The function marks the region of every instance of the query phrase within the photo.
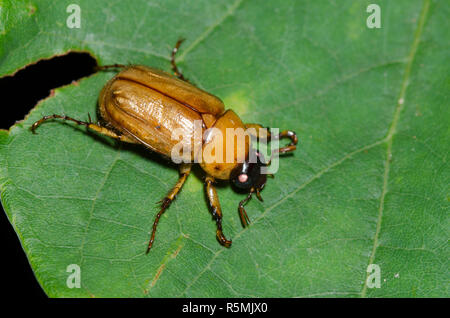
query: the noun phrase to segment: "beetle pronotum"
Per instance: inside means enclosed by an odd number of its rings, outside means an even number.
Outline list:
[[[289,138],[291,143],[278,149],[277,153],[285,153],[295,151],[298,140],[294,131],[286,130],[277,135],[271,135],[269,131],[263,136],[259,135],[260,124],[244,124],[232,110],[227,110],[220,99],[192,85],[185,79],[175,63],[175,55],[183,40],[179,40],[172,52],[171,63],[175,77],[162,71],[141,65],[131,65],[127,66],[119,64],[103,66],[99,69],[118,68],[123,69],[105,85],[100,94],[99,101],[99,112],[106,125],[95,124],[91,122],[90,117],[88,122],[82,121],[63,115],[55,115],[44,116],[30,127],[33,133],[44,121],[57,118],[83,125],[89,129],[124,142],[141,144],[153,151],[167,157],[171,157],[171,151],[176,143],[171,137],[171,132],[176,129],[180,130],[187,136],[193,136],[194,121],[201,121],[203,129],[214,128],[223,132],[228,128],[255,128],[255,138],[269,141],[274,139]],[[262,155],[252,148],[248,141],[242,151],[223,147],[232,152],[231,157],[235,158],[230,162],[201,162],[200,166],[206,172],[205,183],[206,194],[217,229],[216,236],[221,245],[227,247],[231,246],[231,240],[226,239],[222,229],[222,212],[214,183],[216,179],[229,180],[238,188],[248,191],[247,197],[239,203],[238,209],[243,227],[247,226],[250,221],[243,206],[255,193],[258,199],[262,201],[260,193],[266,182],[266,175],[261,172],[262,167],[268,164],[260,159]],[[174,187],[161,201],[161,208],[155,218],[147,250],[147,254],[153,244],[158,223],[161,216],[178,194],[190,173],[193,162],[179,164],[180,177]],[[202,150],[210,142],[203,138],[200,146]],[[255,163],[249,160],[250,154],[255,154],[258,159]],[[196,155],[193,151],[189,154],[192,160]],[[194,145],[189,144],[189,149],[195,149]]]

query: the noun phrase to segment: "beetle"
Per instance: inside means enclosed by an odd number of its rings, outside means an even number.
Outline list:
[[[263,136],[259,133],[263,127],[258,124],[244,124],[234,111],[230,109],[226,110],[224,104],[219,98],[204,91],[191,84],[183,75],[176,65],[175,56],[183,40],[179,39],[172,51],[171,64],[174,76],[160,70],[141,65],[126,65],[118,64],[99,66],[99,71],[113,68],[122,70],[105,84],[99,96],[99,113],[105,124],[92,123],[90,116],[88,121],[82,121],[68,116],[55,114],[43,117],[29,127],[33,133],[44,122],[55,118],[76,123],[100,134],[128,143],[140,144],[165,157],[170,157],[175,143],[171,135],[172,130],[179,129],[183,133],[190,152],[182,153],[192,159],[196,158],[195,145],[203,151],[216,137],[213,132],[197,141],[193,138],[195,121],[200,122],[202,131],[211,128],[216,128],[209,131],[224,132],[228,128],[254,128],[257,132],[254,138],[268,141],[276,139],[290,138],[289,144],[275,151],[279,153],[287,153],[295,150],[298,139],[294,131],[285,130],[275,136],[267,131]],[[237,188],[248,192],[247,197],[239,203],[238,209],[242,225],[247,226],[250,222],[243,205],[255,194],[262,201],[260,193],[266,182],[266,175],[261,172],[262,167],[268,165],[259,152],[251,147],[247,138],[242,149],[224,147],[233,160],[226,162],[213,162],[201,161],[200,165],[206,174],[204,181],[206,193],[213,218],[217,224],[216,237],[220,244],[229,248],[232,242],[225,237],[222,228],[222,212],[214,183],[218,180],[228,180]],[[146,253],[150,251],[153,244],[158,223],[160,218],[178,194],[190,173],[194,161],[179,163],[179,178],[176,184],[160,202],[160,209],[155,218]],[[250,154],[256,155],[256,162],[249,160]]]

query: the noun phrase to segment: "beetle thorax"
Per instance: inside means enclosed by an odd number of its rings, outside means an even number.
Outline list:
[[[213,127],[207,130],[204,135],[200,164],[203,170],[217,179],[228,180],[231,172],[236,166],[245,161],[248,157],[250,142],[250,137],[245,134],[245,126],[237,115],[231,110],[227,110],[223,115],[218,118]]]

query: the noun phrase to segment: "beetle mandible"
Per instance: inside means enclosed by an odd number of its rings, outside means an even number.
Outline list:
[[[227,110],[220,99],[196,87],[186,80],[176,65],[175,56],[183,40],[179,39],[171,53],[171,64],[175,77],[160,70],[140,65],[127,65],[117,64],[98,67],[98,70],[120,67],[121,71],[104,85],[99,98],[99,112],[106,125],[92,123],[89,115],[89,121],[82,121],[63,115],[54,115],[45,116],[33,124],[30,128],[34,134],[36,128],[45,121],[56,118],[74,122],[98,133],[128,143],[140,144],[161,155],[170,158],[172,149],[176,142],[171,137],[171,130],[180,129],[186,136],[193,136],[194,120],[202,121],[202,129],[215,128],[222,132],[227,128],[255,128],[256,133],[255,138],[268,141],[276,139],[290,138],[289,144],[276,150],[277,154],[295,151],[298,140],[294,131],[286,130],[272,136],[268,130],[262,137],[259,133],[262,126],[258,124],[244,124],[238,116],[231,109]],[[238,209],[242,225],[247,226],[250,222],[243,205],[252,198],[252,194],[256,194],[257,198],[262,201],[260,193],[266,182],[266,174],[261,173],[261,168],[271,163],[260,159],[263,155],[246,143],[242,152],[224,147],[228,151],[234,152],[232,162],[199,162],[206,175],[204,182],[207,197],[217,229],[216,236],[220,244],[226,247],[231,247],[231,240],[226,239],[222,229],[222,211],[214,184],[216,179],[229,180],[235,186],[248,192],[247,197],[239,203]],[[150,251],[154,241],[157,226],[161,216],[169,206],[181,189],[191,171],[192,162],[179,164],[180,178],[169,193],[160,201],[161,207],[154,221],[146,253]],[[209,142],[202,134],[200,149],[204,149]],[[249,160],[249,154],[253,151],[258,159],[255,163]],[[196,149],[193,140],[187,149]],[[197,155],[192,151],[189,155],[193,158]]]

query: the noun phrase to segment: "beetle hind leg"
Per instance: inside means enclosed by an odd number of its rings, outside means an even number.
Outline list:
[[[161,208],[156,217],[153,224],[151,236],[149,241],[148,246],[146,253],[148,254],[153,244],[155,237],[157,227],[160,218],[165,211],[169,206],[181,189],[190,173],[192,164],[180,164],[180,176],[177,182],[165,198],[160,201],[161,205]]]

